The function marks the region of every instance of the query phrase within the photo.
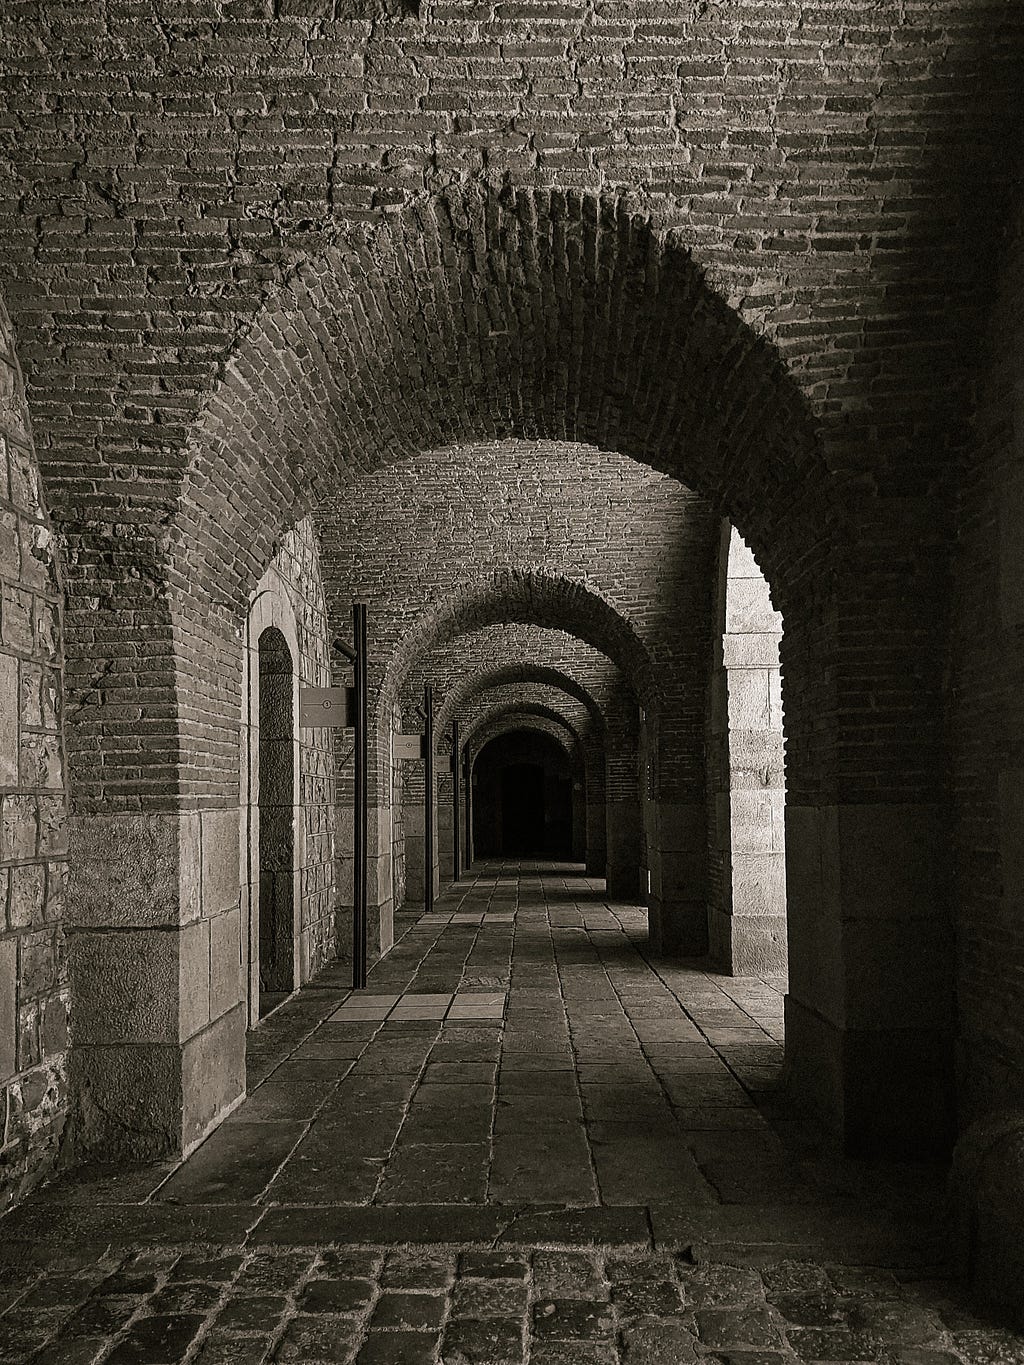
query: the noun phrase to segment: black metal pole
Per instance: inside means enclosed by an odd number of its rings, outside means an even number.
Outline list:
[[[457,882],[461,874],[461,813],[460,809],[461,797],[461,757],[459,751],[459,724],[457,718],[452,725],[452,743],[451,768],[453,779],[453,856],[454,878]]]
[[[355,657],[354,664],[355,720],[355,800],[354,823],[354,905],[353,928],[353,989],[363,989],[366,985],[367,958],[368,842],[368,799],[367,778],[368,756],[367,635],[367,609],[364,603],[355,603],[353,609]]]
[[[425,720],[424,751],[424,910],[429,913],[433,907],[434,793],[433,752],[434,744],[433,688],[431,684],[426,683],[424,693],[424,716]]]

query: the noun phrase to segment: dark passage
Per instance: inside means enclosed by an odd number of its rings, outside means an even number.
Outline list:
[[[294,990],[294,842],[293,809],[295,786],[294,763],[294,727],[292,709],[292,659],[285,637],[273,626],[264,631],[259,639],[259,960],[259,1010],[261,1017]]]
[[[479,857],[539,857],[563,859],[571,858],[573,783],[572,763],[567,753],[553,738],[541,732],[517,730],[491,740],[479,753],[474,770],[474,794],[475,848]]]
[[[537,856],[545,851],[545,772],[539,764],[513,764],[504,769],[501,775],[502,807],[502,841],[504,853],[508,856]]]

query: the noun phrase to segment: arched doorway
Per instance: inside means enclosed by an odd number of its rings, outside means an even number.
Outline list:
[[[259,680],[258,803],[259,822],[258,935],[259,1011],[260,1018],[295,989],[295,774],[295,735],[293,701],[294,664],[285,636],[275,627],[267,627],[258,639]]]
[[[569,860],[572,855],[573,806],[573,775],[566,751],[550,737],[537,731],[516,730],[487,741],[477,758],[473,774],[474,848],[479,857],[534,858]]]

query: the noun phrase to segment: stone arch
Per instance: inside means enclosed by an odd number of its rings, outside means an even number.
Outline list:
[[[649,705],[656,705],[658,688],[655,665],[635,628],[615,604],[585,582],[525,567],[499,570],[477,583],[462,588],[421,616],[404,637],[384,669],[378,707],[382,714],[394,701],[411,666],[428,651],[460,635],[497,622],[521,622],[566,630],[608,656],[621,670],[639,697]]]
[[[464,678],[446,693],[438,715],[439,726],[443,727],[455,712],[481,694],[502,686],[531,685],[551,686],[565,693],[585,708],[591,722],[598,733],[604,732],[605,718],[596,700],[584,685],[561,670],[544,665],[532,665],[524,663],[511,663],[480,670],[475,674]]]
[[[638,864],[639,838],[639,720],[636,696],[621,672],[606,655],[562,631],[501,624],[465,634],[443,648],[430,651],[410,673],[402,696],[408,708],[414,705],[426,676],[443,684],[443,716],[448,717],[448,696],[457,697],[473,685],[473,680],[507,675],[512,686],[520,671],[530,677],[540,668],[568,678],[591,698],[601,718],[600,760],[593,764],[596,780],[588,786],[587,833],[587,872],[593,877],[608,877],[615,893],[634,900],[642,880]],[[598,745],[598,736],[587,734],[584,742]],[[618,807],[608,810],[609,791]],[[611,839],[611,859],[607,858],[609,835]],[[542,681],[547,674],[538,671],[537,678]],[[606,781],[611,772],[615,781]]]
[[[282,524],[282,508],[301,516],[323,488],[413,451],[511,434],[577,440],[616,450],[671,474],[729,509],[754,543],[772,544],[771,567],[781,565],[790,537],[779,535],[783,499],[790,518],[802,501],[799,491],[823,475],[804,401],[776,356],[709,287],[680,239],[612,194],[477,184],[418,199],[400,211],[343,232],[319,257],[305,261],[263,311],[224,365],[220,384],[191,432],[189,472],[183,489],[184,526],[194,511],[227,505],[236,518],[242,558],[222,523],[193,541],[201,560],[227,576],[257,572]],[[830,519],[818,503],[816,521]]]
[[[380,774],[388,772],[393,705],[416,662],[448,641],[496,622],[521,622],[557,628],[585,641],[617,665],[631,691],[644,699],[654,715],[659,693],[656,670],[646,647],[627,618],[612,603],[583,582],[533,570],[497,570],[486,579],[462,588],[417,619],[385,666],[376,711],[377,750]],[[627,721],[616,730],[618,742],[614,766],[617,821],[606,819],[606,830],[613,827],[620,838],[613,861],[616,888],[636,900],[640,876],[641,823],[636,790],[637,732]],[[419,772],[414,770],[409,780],[411,802],[422,801]],[[415,817],[407,822],[408,837],[416,841],[421,831]],[[382,824],[390,824],[392,814],[381,807],[377,817]],[[598,854],[595,876],[601,860],[599,837],[593,841]],[[608,871],[607,832],[604,859]],[[407,856],[406,867],[414,865]]]
[[[556,711],[539,704],[525,703],[513,709],[500,708],[495,714],[484,714],[475,721],[466,738],[466,744],[471,754],[475,754],[488,740],[517,728],[529,729],[534,728],[556,738],[569,756],[577,756],[581,749],[580,738],[568,720]]]
[[[208,605],[202,619],[183,622],[183,632],[207,637],[189,653],[195,661],[221,652],[247,586],[258,576],[279,533],[325,490],[414,451],[508,436],[548,436],[613,449],[670,474],[728,508],[750,539],[760,545],[780,592],[800,577],[814,585],[814,552],[835,545],[831,496],[804,401],[774,352],[709,288],[679,239],[613,196],[482,184],[419,199],[400,212],[346,230],[318,257],[302,263],[226,360],[219,384],[189,436],[189,461],[170,547],[182,589],[201,592]],[[196,678],[196,690],[210,708],[218,705],[212,680]]]

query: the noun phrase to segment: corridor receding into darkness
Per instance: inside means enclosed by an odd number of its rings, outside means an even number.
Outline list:
[[[395,949],[371,971],[366,991],[350,992],[338,967],[325,970],[250,1036],[247,1099],[188,1160],[106,1175],[93,1173],[39,1195],[4,1221],[3,1361],[220,1362],[357,1360],[382,1365],[479,1362],[676,1365],[700,1358],[746,1365],[829,1359],[928,1365],[999,1359],[1005,1337],[971,1316],[947,1270],[937,1168],[842,1162],[774,1093],[782,1055],[782,980],[743,978],[650,959],[642,907],[614,902],[577,864],[484,862],[444,894],[431,914],[401,914]]]
[[[0,1365],[1024,1365],[1024,179],[1024,4],[1017,0],[4,0],[0,5]]]

